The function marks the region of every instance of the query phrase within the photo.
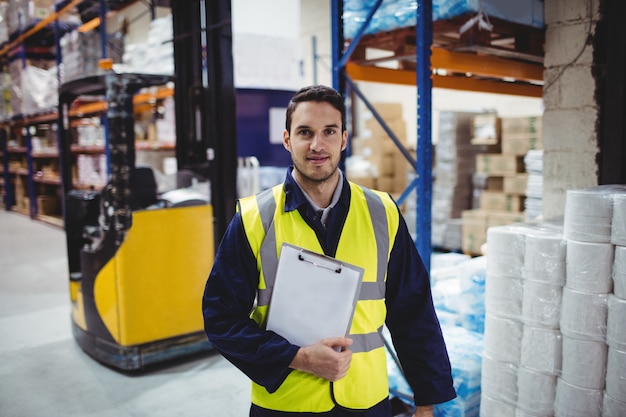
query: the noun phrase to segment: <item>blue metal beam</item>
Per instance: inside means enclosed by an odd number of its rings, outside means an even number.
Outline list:
[[[428,271],[430,271],[430,261],[432,250],[432,156],[432,90],[431,67],[432,27],[432,0],[418,0],[416,37],[417,87],[417,160],[416,171],[418,180],[416,184],[417,203],[416,208],[416,246]]]
[[[417,161],[412,157],[354,83],[345,73],[345,66],[382,1],[378,0],[369,12],[366,19],[344,52],[343,16],[343,0],[331,0],[332,58],[332,75],[333,87],[343,94],[346,83],[365,104],[408,161],[414,166],[417,175],[405,192],[401,195],[400,200],[404,201],[412,190],[416,190],[417,197],[416,216],[416,246],[426,267],[430,272],[430,259],[432,251],[431,223],[432,219],[432,136],[431,128],[432,118],[432,90],[431,67],[432,27],[432,0],[418,0],[417,9],[416,51],[417,73]]]

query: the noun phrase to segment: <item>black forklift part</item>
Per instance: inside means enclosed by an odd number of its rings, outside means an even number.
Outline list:
[[[181,2],[171,2],[174,39],[176,133],[176,154],[179,171],[193,172],[200,177],[211,179],[211,203],[214,208],[214,232],[216,248],[236,210],[237,145],[236,124],[236,99],[233,70],[231,15],[231,0],[206,1],[202,0]]]

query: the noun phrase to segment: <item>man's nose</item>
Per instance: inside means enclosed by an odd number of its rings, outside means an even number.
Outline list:
[[[317,152],[321,150],[322,150],[322,140],[319,133],[313,136],[310,146],[310,149]]]

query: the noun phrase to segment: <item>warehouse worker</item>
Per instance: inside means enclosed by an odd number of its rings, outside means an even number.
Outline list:
[[[252,380],[250,417],[314,416],[391,417],[385,346],[381,332],[386,322],[404,372],[413,391],[416,408],[414,416],[433,416],[433,405],[455,398],[448,355],[433,305],[428,275],[397,206],[388,194],[366,189],[348,181],[338,167],[340,156],[347,143],[344,100],[335,90],[324,86],[309,86],[298,91],[288,104],[283,142],[294,164],[288,168],[284,183],[239,201],[238,210],[219,245],[213,268],[207,281],[203,301],[205,330],[211,345]],[[364,277],[349,336],[325,339],[308,346],[295,346],[275,332],[265,330],[279,250],[284,241],[364,268]]]

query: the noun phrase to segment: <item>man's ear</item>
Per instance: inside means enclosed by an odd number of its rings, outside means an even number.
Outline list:
[[[343,151],[346,149],[347,145],[347,141],[348,135],[347,130],[344,130],[342,134],[342,144],[341,151]]]
[[[284,146],[286,150],[290,151],[290,139],[289,132],[285,129],[283,132],[283,146]]]

